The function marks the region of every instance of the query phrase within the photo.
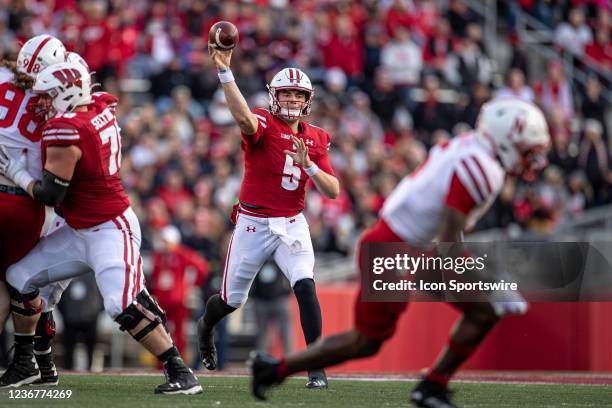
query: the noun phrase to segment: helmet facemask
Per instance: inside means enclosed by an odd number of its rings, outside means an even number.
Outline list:
[[[272,87],[268,86],[268,88],[270,99],[270,108],[272,113],[284,119],[291,121],[297,120],[304,116],[308,116],[311,111],[312,100],[314,91],[299,87]],[[291,103],[294,101],[279,101],[278,96],[279,92],[283,90],[294,90],[302,92],[305,96],[305,101],[295,101],[300,105],[292,109],[284,105]]]

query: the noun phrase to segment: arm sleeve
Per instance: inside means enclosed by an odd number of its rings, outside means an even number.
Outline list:
[[[477,205],[476,203],[459,178],[456,173],[453,174],[449,190],[445,199],[445,206],[456,210],[466,215]]]

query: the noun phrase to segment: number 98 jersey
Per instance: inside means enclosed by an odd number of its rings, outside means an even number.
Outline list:
[[[252,111],[258,121],[258,128],[256,133],[252,135],[242,135],[243,140],[242,147],[245,153],[245,172],[240,192],[239,199],[242,203],[255,207],[254,212],[274,217],[291,217],[303,210],[305,205],[305,187],[308,177],[301,166],[295,163],[289,155],[285,154],[284,150],[295,151],[291,138],[292,130],[282,119],[278,118],[265,109],[253,109]],[[296,137],[303,140],[309,151],[309,158],[328,174],[334,175],[329,161],[328,152],[331,137],[322,129],[301,121]]]
[[[12,83],[13,73],[4,68],[0,68],[0,143],[6,147],[11,157],[17,159],[24,149],[27,151],[27,171],[38,179],[41,175],[40,144],[40,121],[28,112],[27,107],[32,100],[33,96],[32,92],[23,90],[17,87]]]
[[[46,159],[46,148],[53,146],[76,146],[83,152],[77,164],[65,198],[60,207],[68,225],[76,229],[92,227],[115,218],[124,212],[129,206],[129,200],[123,188],[119,175],[121,152],[120,130],[114,113],[117,100],[115,96],[105,93],[93,94],[92,104],[87,105],[88,110],[83,112],[72,112],[59,115],[47,121],[42,131],[42,144],[43,166]]]

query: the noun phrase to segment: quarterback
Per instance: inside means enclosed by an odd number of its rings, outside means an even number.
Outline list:
[[[231,52],[210,48],[211,56],[217,68],[229,108],[242,133],[242,146],[245,158],[245,170],[240,192],[236,223],[229,246],[220,294],[211,297],[207,303],[205,314],[198,323],[201,359],[205,368],[216,369],[216,353],[213,336],[213,327],[224,317],[243,305],[246,301],[251,284],[262,265],[272,256],[290,282],[299,305],[301,323],[306,343],[311,344],[321,336],[322,323],[319,303],[316,296],[313,270],[315,259],[308,224],[303,214],[306,184],[309,178],[321,193],[330,198],[336,198],[339,193],[339,183],[333,173],[328,156],[330,137],[326,131],[301,120],[311,112],[314,90],[307,75],[297,68],[286,68],[276,74],[268,86],[270,101],[269,109],[250,109],[235,82],[230,67]],[[308,388],[327,388],[327,380],[324,370],[309,370]]]

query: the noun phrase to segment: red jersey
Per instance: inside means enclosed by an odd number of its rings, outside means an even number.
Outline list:
[[[119,175],[121,156],[121,143],[119,129],[114,112],[117,99],[112,94],[94,94],[93,101],[87,106],[88,110],[83,112],[72,112],[54,117],[45,124],[42,134],[42,145],[43,167],[46,159],[46,148],[50,146],[65,146],[76,145],[83,154],[77,164],[65,198],[60,207],[67,222],[73,228],[89,228],[115,218],[124,212],[129,206],[129,200],[123,188]]]
[[[305,203],[305,188],[308,176],[300,165],[295,163],[289,155],[285,154],[284,150],[295,150],[291,139],[292,131],[288,124],[265,109],[252,109],[258,121],[258,128],[256,133],[252,135],[242,134],[242,147],[245,153],[245,169],[239,197],[240,202],[247,205],[256,207],[255,212],[275,217],[289,217],[295,215],[304,209]],[[296,137],[303,140],[309,151],[309,158],[328,174],[333,174],[328,155],[330,140],[329,134],[322,129],[301,121]]]

